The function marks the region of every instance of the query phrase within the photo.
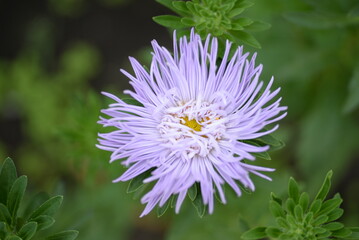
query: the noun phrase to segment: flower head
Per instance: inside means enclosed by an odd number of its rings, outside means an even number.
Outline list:
[[[255,161],[254,153],[268,151],[269,146],[259,146],[249,141],[271,133],[277,129],[277,124],[269,130],[263,130],[268,125],[276,122],[285,116],[286,107],[280,106],[280,99],[274,99],[280,90],[269,91],[274,79],[263,89],[263,82],[258,81],[263,65],[255,66],[255,54],[249,61],[241,46],[236,50],[232,58],[229,58],[231,43],[227,41],[224,56],[219,65],[217,65],[217,39],[208,36],[204,44],[199,36],[192,31],[190,39],[183,37],[179,39],[179,46],[175,39],[173,55],[154,40],[152,44],[154,52],[150,70],[146,71],[134,58],[130,58],[135,75],[121,70],[131,81],[134,91],[126,90],[125,92],[140,103],[135,105],[129,104],[109,93],[103,93],[116,101],[102,112],[110,117],[106,119],[101,117],[100,124],[117,128],[114,132],[99,134],[99,148],[112,152],[111,161],[120,160],[129,169],[114,182],[130,180],[149,171],[151,175],[144,180],[145,183],[154,182],[153,187],[141,200],[146,206],[141,216],[148,214],[157,205],[162,206],[174,195],[178,195],[176,205],[177,213],[190,187],[197,183],[204,204],[208,206],[209,213],[213,212],[215,191],[217,191],[222,202],[226,202],[223,186],[226,182],[240,197],[241,193],[238,182],[253,191],[255,187],[248,174],[252,173],[269,180],[271,179],[261,173],[275,170],[246,163],[245,159]]]

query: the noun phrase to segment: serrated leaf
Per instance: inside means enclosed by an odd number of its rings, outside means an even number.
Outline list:
[[[333,171],[329,171],[326,176],[322,185],[318,193],[315,198],[315,199],[324,200],[326,197],[330,189],[331,185],[331,180],[333,173]]]
[[[202,218],[204,216],[206,209],[206,207],[203,202],[202,196],[200,192],[198,192],[197,196],[194,201],[192,201],[193,204],[196,209],[199,216],[200,217]]]
[[[273,200],[270,200],[270,206],[269,204],[270,210],[271,212],[274,217],[284,217],[285,215],[285,213],[281,205],[277,202]]]
[[[8,209],[4,204],[0,203],[0,221],[6,222],[9,225],[11,225],[11,217],[10,213]]]
[[[7,202],[7,197],[10,190],[13,184],[17,177],[16,167],[15,167],[14,163],[11,158],[6,158],[0,170],[0,203],[6,204]]]
[[[46,215],[42,215],[38,217],[33,220],[33,221],[37,222],[38,226],[37,229],[38,231],[46,229],[50,227],[55,223],[55,219],[53,217]]]
[[[299,199],[299,203],[305,213],[306,209],[307,210],[309,203],[309,197],[308,193],[304,192],[303,192],[300,197]]]
[[[66,231],[60,232],[50,236],[46,237],[45,240],[73,240],[77,238],[79,232],[74,230],[68,230]]]
[[[319,214],[328,214],[336,208],[339,207],[342,202],[342,199],[330,199],[328,200],[323,203],[319,212]]]
[[[246,232],[241,236],[243,240],[244,239],[259,239],[267,237],[266,228],[267,227],[256,227]]]
[[[299,190],[297,182],[293,179],[295,178],[290,177],[288,187],[288,191],[289,197],[293,199],[296,204],[299,202]]]
[[[161,25],[166,27],[175,29],[180,28],[185,28],[186,26],[181,22],[181,18],[176,16],[168,15],[160,15],[162,16],[157,16],[152,18],[155,22]]]
[[[36,232],[37,228],[37,223],[35,222],[29,222],[24,225],[23,225],[17,234],[18,236],[24,240],[28,240],[32,238]]]
[[[268,236],[272,238],[278,238],[281,233],[282,233],[281,230],[275,227],[268,227],[266,230],[267,237]]]
[[[172,195],[166,202],[163,206],[160,207],[159,205],[157,208],[157,217],[161,217],[168,209],[171,204],[172,199]]]
[[[332,232],[332,236],[334,237],[343,238],[349,237],[352,233],[352,231],[348,228],[342,228],[342,229],[335,231]]]
[[[16,179],[14,183],[9,192],[7,202],[8,209],[13,220],[13,222],[15,222],[17,214],[18,209],[23,198],[27,185],[27,177],[25,176],[21,176],[17,179]]]
[[[63,198],[64,197],[59,195],[51,198],[38,207],[30,216],[29,219],[32,220],[42,215],[46,215],[53,216],[60,206],[62,202]]]
[[[339,222],[332,222],[327,224],[326,224],[322,226],[324,228],[330,231],[333,231],[338,230],[344,227],[344,224],[343,224]]]
[[[195,182],[188,190],[187,195],[188,193],[189,198],[193,201],[196,199],[198,188],[197,190],[197,185]]]
[[[137,191],[140,187],[144,185],[143,181],[150,176],[151,176],[151,172],[153,171],[153,167],[145,172],[137,176],[131,180],[129,184],[127,189],[127,193],[129,193]]]
[[[249,25],[245,27],[245,30],[248,31],[252,31],[254,32],[267,30],[267,29],[271,28],[271,24],[261,21],[253,21],[252,24]]]

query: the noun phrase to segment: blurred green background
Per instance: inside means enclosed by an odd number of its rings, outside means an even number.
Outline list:
[[[228,192],[228,205],[217,204],[214,214],[200,219],[189,202],[185,202],[179,215],[172,214],[172,209],[159,219],[154,213],[141,219],[137,218],[143,208],[137,197],[126,193],[127,183],[112,184],[111,180],[119,176],[124,170],[118,163],[108,164],[110,154],[95,148],[97,133],[105,131],[96,123],[100,112],[109,102],[99,93],[103,90],[118,94],[129,87],[128,80],[118,70],[122,68],[131,71],[127,56],[134,56],[147,66],[150,61],[150,41],[154,38],[167,47],[171,47],[171,34],[165,29],[155,24],[150,17],[171,13],[153,0],[39,0],[35,1],[1,0],[0,7],[0,162],[8,156],[13,158],[22,174],[28,175],[30,182],[30,192],[46,191],[52,194],[59,193],[65,196],[64,205],[58,215],[56,226],[80,230],[79,240],[117,239],[132,240],[165,240],[239,239],[242,232],[251,227],[267,224],[274,220],[269,215],[268,206],[269,192],[285,194],[288,179],[291,175],[297,178],[304,190],[314,193],[319,187],[327,171],[333,169],[334,192],[340,192],[344,200],[344,221],[350,226],[359,226],[359,103],[359,5],[357,0],[255,0],[255,5],[245,13],[253,19],[266,21],[272,24],[272,29],[255,34],[262,46],[259,50],[245,46],[245,51],[258,52],[258,62],[264,65],[262,79],[267,82],[273,74],[277,85],[282,88],[283,104],[289,107],[288,114],[275,134],[286,143],[286,147],[272,154],[272,161],[259,160],[258,164],[277,168],[276,172],[270,174],[274,182],[267,182],[254,176],[257,191],[237,199]]]

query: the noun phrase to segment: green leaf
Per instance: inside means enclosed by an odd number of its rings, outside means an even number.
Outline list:
[[[268,236],[272,238],[278,238],[281,233],[282,233],[281,230],[275,227],[268,227],[266,230],[267,237]]]
[[[27,177],[25,176],[21,176],[17,179],[16,179],[9,193],[7,203],[8,208],[13,220],[13,222],[15,222],[17,214],[17,212],[25,192],[27,184]]]
[[[253,21],[252,24],[249,25],[245,27],[245,30],[248,31],[254,31],[252,32],[263,31],[269,29],[271,26],[271,24],[261,21]]]
[[[344,224],[343,224],[339,222],[332,222],[327,224],[326,224],[322,226],[324,228],[330,231],[333,231],[338,230],[344,227]]]
[[[6,224],[4,222],[0,222],[0,239],[5,239],[6,229]]]
[[[55,219],[53,217],[46,215],[41,215],[39,216],[32,221],[37,222],[38,225],[37,230],[38,231],[46,229],[50,227],[55,223]]]
[[[177,11],[181,13],[181,15],[190,15],[190,12],[187,7],[185,2],[183,1],[174,1],[173,0],[172,5]]]
[[[175,29],[179,28],[183,28],[186,27],[183,23],[182,25],[181,19],[180,17],[169,15],[163,15],[159,16],[153,17],[153,20],[157,23],[161,25],[166,27]]]
[[[50,236],[46,237],[45,240],[73,240],[77,238],[79,232],[74,230],[68,230],[66,231],[60,232]]]
[[[200,192],[198,192],[197,196],[194,201],[192,201],[193,204],[196,209],[199,216],[200,217],[202,218],[204,216],[206,209],[206,207],[203,202],[202,196]]]
[[[281,217],[277,217],[276,220],[276,221],[278,225],[279,226],[283,228],[290,228],[289,224],[288,223],[285,218]]]
[[[43,203],[46,201],[50,198],[48,194],[44,192],[40,192],[36,194],[30,199],[30,200],[25,209],[23,214],[24,218],[26,218],[37,208]]]
[[[269,204],[270,210],[271,212],[274,217],[284,217],[285,215],[285,214],[284,210],[283,210],[281,205],[277,202],[272,200],[270,200],[270,206]]]
[[[298,203],[299,199],[299,190],[297,182],[293,179],[295,178],[290,177],[288,187],[288,191],[289,197],[293,199],[296,204]]]
[[[348,228],[342,228],[342,229],[335,231],[332,232],[332,236],[334,237],[343,238],[349,237],[352,233],[352,231]]]
[[[300,197],[299,199],[299,203],[305,213],[306,209],[307,210],[309,203],[309,197],[308,193],[304,192],[303,192]]]
[[[278,196],[277,197],[275,193],[271,192],[270,196],[271,200],[275,201],[280,205],[282,205],[282,201]]]
[[[185,17],[181,19],[181,23],[184,25],[189,27],[197,25],[196,24],[196,23],[192,18],[188,17]]]
[[[17,177],[16,167],[15,167],[14,163],[11,158],[6,158],[0,170],[0,203],[6,204],[7,202],[7,197],[10,190],[13,184]]]
[[[135,192],[136,191],[144,184],[143,181],[150,176],[152,171],[153,171],[153,167],[145,172],[137,176],[131,180],[129,184],[127,189],[127,193]]]
[[[23,240],[19,237],[14,235],[15,236],[10,236],[6,237],[6,239],[4,240]]]
[[[266,228],[267,227],[256,227],[246,232],[241,236],[243,240],[244,239],[259,239],[267,237]]]
[[[253,23],[253,22],[254,21],[249,18],[239,18],[233,21],[232,22],[233,29],[235,29],[237,26],[242,27],[248,26],[249,25]],[[244,28],[240,28],[242,29]]]
[[[187,194],[188,194],[189,197],[193,202],[196,198],[198,189],[197,191],[197,183],[194,183],[188,190]]]
[[[349,113],[358,108],[359,104],[359,63],[354,70],[354,71],[348,86],[348,94],[344,108],[344,112],[347,113]]]
[[[172,195],[166,202],[163,206],[160,207],[159,205],[157,208],[157,217],[160,217],[166,212],[170,205],[172,200]]]
[[[320,209],[322,204],[322,200],[318,199],[314,201],[313,201],[309,210],[311,212],[314,214],[316,214]]]
[[[321,215],[317,217],[317,219],[316,217],[312,223],[314,225],[318,226],[323,224],[327,222],[328,218],[328,216],[326,215]]]
[[[300,205],[296,205],[294,209],[294,214],[296,218],[297,219],[302,220],[303,218],[303,210],[301,206]]]
[[[243,8],[245,9],[250,7],[255,4],[253,2],[244,0],[245,1],[237,1],[233,8]]]
[[[53,216],[60,206],[62,202],[63,198],[64,197],[59,195],[51,198],[38,207],[30,216],[29,219],[32,220],[33,220],[42,215],[46,215]]]
[[[331,185],[331,180],[333,173],[333,171],[329,171],[326,176],[324,181],[318,193],[315,198],[315,200],[319,199],[320,200],[324,200],[326,197],[330,189]]]
[[[0,203],[0,219],[1,223],[2,221],[8,223],[6,224],[11,225],[11,217],[10,213],[8,209],[4,204]]]
[[[174,1],[172,0],[156,0],[157,2],[173,11],[174,12],[178,14],[180,14],[180,12],[174,7],[172,3]]]
[[[260,158],[266,160],[271,160],[271,158],[268,152],[252,152],[254,153],[250,153],[257,158]]]
[[[342,202],[342,199],[331,199],[329,200],[328,200],[323,203],[321,208],[318,214],[320,215],[323,214],[328,214],[332,211],[338,207],[339,207]]]
[[[256,139],[255,140],[264,144],[264,145],[268,145],[272,148],[270,150],[278,149],[284,147],[285,144],[281,141],[273,136],[274,135],[268,134]]]
[[[328,222],[334,221],[338,219],[343,215],[344,211],[344,210],[340,208],[336,208],[338,209],[334,209],[329,215],[328,213]]]
[[[22,226],[17,235],[23,239],[24,240],[28,240],[32,238],[36,232],[37,228],[37,223],[35,222],[29,222]]]
[[[250,34],[246,32],[242,31],[229,31],[230,35],[234,37],[235,39],[240,41],[244,43],[254,47],[257,48],[261,48],[261,47],[258,41]]]
[[[228,18],[232,18],[241,14],[245,9],[246,8],[235,8],[233,9],[229,12],[227,16]]]
[[[351,227],[349,228],[348,228],[351,232],[352,233],[345,238],[349,239],[359,239],[359,227]]]
[[[292,198],[288,198],[286,201],[286,209],[288,212],[289,213],[293,215],[294,213],[294,209],[296,204],[295,203],[293,199]]]

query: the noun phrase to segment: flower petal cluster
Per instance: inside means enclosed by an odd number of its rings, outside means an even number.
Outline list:
[[[250,144],[250,140],[269,134],[279,128],[274,123],[286,116],[286,107],[280,105],[281,98],[275,98],[280,89],[272,90],[273,77],[266,87],[259,79],[262,69],[262,65],[255,66],[255,54],[248,60],[248,53],[243,53],[243,48],[239,47],[231,58],[229,56],[231,44],[228,40],[223,58],[218,64],[218,40],[210,36],[203,42],[198,34],[192,32],[189,40],[184,36],[177,41],[174,35],[174,49],[173,54],[153,40],[153,56],[152,63],[148,72],[135,58],[129,58],[135,75],[121,70],[131,81],[134,91],[127,90],[124,92],[140,103],[135,105],[129,104],[112,94],[103,93],[115,101],[102,111],[108,118],[101,117],[99,123],[106,127],[116,127],[115,131],[99,134],[99,148],[112,152],[111,161],[119,160],[129,169],[114,182],[129,181],[151,170],[150,176],[145,179],[145,183],[153,182],[153,188],[142,197],[141,201],[146,206],[141,216],[148,214],[156,205],[163,206],[173,195],[177,195],[175,211],[179,212],[182,203],[190,187],[197,183],[204,204],[208,206],[209,213],[213,213],[215,192],[217,192],[222,202],[226,202],[223,186],[226,182],[237,195],[241,196],[240,184],[254,191],[255,187],[250,177],[250,172],[268,180],[271,179],[260,172],[271,172],[275,169],[252,165],[243,160],[255,161],[254,153],[266,152],[270,147]],[[267,125],[273,126],[268,130],[264,130]]]

